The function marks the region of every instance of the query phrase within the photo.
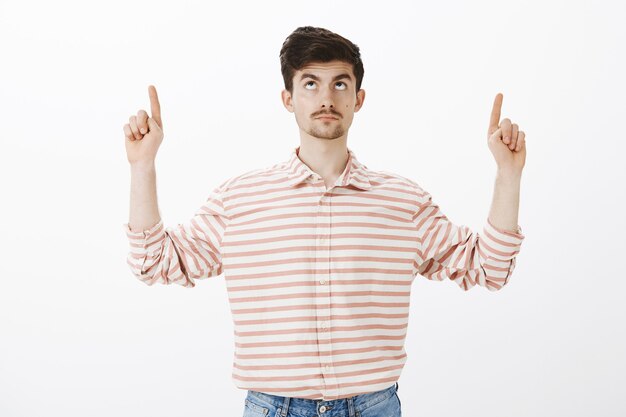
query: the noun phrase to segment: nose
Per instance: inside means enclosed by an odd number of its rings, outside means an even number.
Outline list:
[[[321,107],[324,108],[333,108],[334,106],[333,92],[331,88],[327,87],[323,87],[321,91]]]

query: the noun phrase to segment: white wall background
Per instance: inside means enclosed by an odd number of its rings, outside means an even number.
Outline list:
[[[504,93],[503,113],[526,132],[528,155],[522,182],[520,224],[526,237],[511,284],[494,294],[479,286],[465,293],[451,281],[432,282],[420,277],[414,282],[407,348],[409,358],[399,382],[404,416],[626,416],[625,242],[625,78],[626,6],[621,1],[413,2],[293,2],[110,1],[106,2],[0,0],[0,285],[0,415],[4,417],[41,416],[242,416],[246,392],[235,388],[230,379],[233,350],[232,325],[223,276],[201,282],[192,290],[176,286],[147,286],[135,279],[125,263],[128,244],[121,225],[128,220],[130,175],[121,128],[139,108],[149,110],[147,86],[155,83],[161,98],[165,137],[157,158],[158,201],[166,226],[188,220],[214,187],[236,174],[284,161],[299,142],[296,120],[279,103],[282,86],[278,54],[284,38],[300,25],[323,26],[353,40],[361,48],[365,66],[366,101],[350,129],[348,145],[369,168],[395,172],[415,180],[431,193],[452,221],[479,229],[488,214],[496,167],[485,140],[493,96]]]

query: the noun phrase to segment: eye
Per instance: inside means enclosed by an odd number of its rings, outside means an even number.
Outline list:
[[[347,89],[347,85],[345,82],[339,81],[334,84],[336,85],[340,85],[342,86],[339,88],[337,89],[341,90],[345,90]],[[312,84],[313,85],[316,83],[313,81],[308,81],[304,84],[305,88],[310,90],[310,88],[307,88],[307,87]]]

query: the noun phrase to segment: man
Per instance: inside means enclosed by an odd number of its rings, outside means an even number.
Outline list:
[[[450,279],[466,291],[477,284],[495,292],[509,282],[524,235],[517,224],[520,181],[525,159],[525,134],[507,118],[500,121],[502,94],[496,95],[488,129],[488,145],[498,166],[492,205],[481,234],[451,223],[426,191],[413,181],[391,173],[369,170],[347,146],[347,135],[355,113],[364,105],[365,91],[360,88],[364,72],[358,46],[339,35],[322,28],[299,27],[285,41],[279,54],[285,87],[281,96],[284,107],[294,114],[300,131],[300,145],[282,162],[228,179],[215,189],[189,222],[165,229],[157,207],[154,158],[164,135],[156,89],[149,86],[152,118],[142,109],[124,126],[126,149],[132,172],[130,221],[124,225],[131,247],[127,261],[135,276],[147,284],[172,283],[192,287],[198,279],[218,276],[224,271],[235,328],[235,358],[232,379],[237,387],[248,390],[244,415],[287,415],[289,409],[298,409],[301,415],[318,415],[332,409],[335,416],[358,416],[401,415],[397,382],[407,358],[404,348],[408,319],[411,283],[418,274],[432,280]]]

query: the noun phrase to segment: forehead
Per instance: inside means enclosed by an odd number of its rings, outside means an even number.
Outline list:
[[[352,69],[352,65],[344,61],[334,60],[335,61],[323,62],[312,62],[307,64],[300,69],[296,71],[295,76],[299,80],[303,73],[307,73],[315,75],[322,78],[331,78],[340,74],[347,73],[353,80],[355,77]]]

